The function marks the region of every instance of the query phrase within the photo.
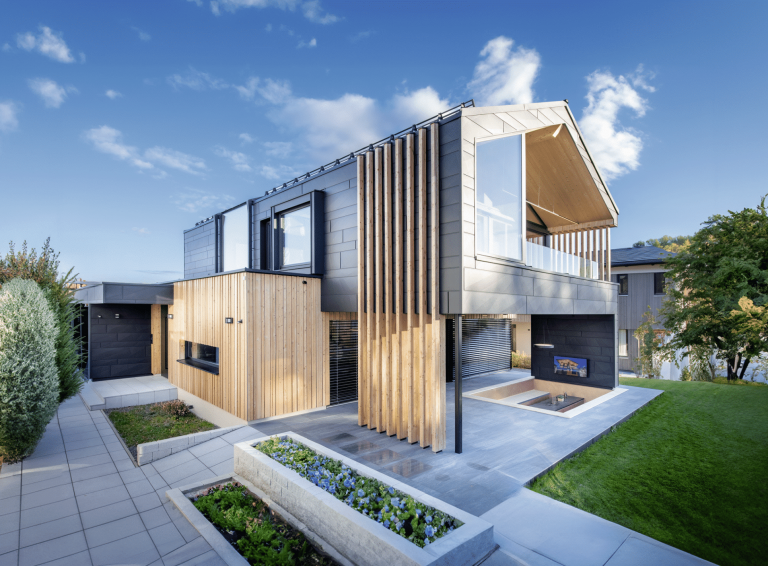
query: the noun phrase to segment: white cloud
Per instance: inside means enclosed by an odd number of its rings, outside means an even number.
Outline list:
[[[356,42],[369,37],[375,32],[372,31],[361,31],[350,37],[350,42]]]
[[[46,107],[51,108],[59,108],[63,103],[67,97],[67,93],[77,92],[77,88],[71,87],[64,88],[51,79],[39,78],[28,80],[29,88],[38,95],[43,101]]]
[[[217,16],[221,15],[222,10],[233,13],[240,9],[249,8],[253,8],[262,9],[271,7],[293,12],[300,8],[305,18],[312,22],[325,25],[337,22],[340,18],[324,10],[318,0],[308,0],[304,1],[298,0],[211,0],[210,5],[212,13]],[[200,6],[202,6],[201,0],[188,0]]]
[[[140,169],[153,169],[153,165],[141,159],[139,155],[138,151],[135,147],[124,144],[122,140],[122,132],[105,125],[100,127],[87,130],[84,134],[84,138],[92,144],[96,150],[116,157],[121,160],[128,161],[133,165]]]
[[[265,29],[266,32],[271,32],[272,30],[272,25],[273,24],[270,23],[266,24]]]
[[[105,92],[105,96],[113,100],[115,99],[124,96],[120,92],[110,89]]]
[[[309,48],[313,48],[317,46],[317,42],[315,38],[313,38],[308,42],[300,41],[298,45],[297,44],[297,48],[301,48],[305,47]]]
[[[266,154],[274,157],[281,158],[286,158],[292,152],[293,148],[293,144],[290,142],[264,142],[263,145],[266,150]]]
[[[340,19],[336,16],[328,13],[321,8],[319,0],[309,0],[302,5],[302,10],[306,18],[312,22],[322,24],[329,24],[337,22]]]
[[[202,0],[187,0],[190,2],[194,3],[199,7],[203,5],[203,4]]]
[[[209,89],[218,90],[229,88],[231,86],[223,81],[214,77],[207,73],[199,71],[191,67],[189,71],[186,75],[175,74],[167,77],[167,82],[176,89],[182,87],[186,87],[191,89],[200,91]]]
[[[266,101],[274,104],[280,104],[288,100],[291,95],[291,91],[289,82],[270,79],[262,80],[257,77],[250,77],[244,86],[233,86],[244,100],[253,100],[258,93]]]
[[[8,100],[0,102],[0,131],[5,132],[9,132],[15,130],[18,126],[18,106],[13,102]]]
[[[284,165],[273,166],[269,165],[263,165],[259,171],[260,175],[270,180],[280,180],[284,181],[294,177],[302,171],[300,171],[288,166]]]
[[[228,159],[235,170],[243,172],[250,172],[252,169],[249,163],[249,157],[243,153],[229,150],[221,146],[217,146],[213,151],[219,156]]]
[[[391,117],[404,125],[397,129],[401,129],[411,123],[417,123],[433,116],[450,107],[450,102],[446,99],[441,99],[439,95],[433,88],[428,86],[418,90],[404,94],[395,95],[392,101]]]
[[[247,133],[242,133],[238,136],[241,141],[241,145],[249,144],[254,142],[254,138],[249,134]]]
[[[10,44],[6,42],[7,43],[4,43],[2,47],[2,51],[7,52],[13,51],[12,50],[12,48]]]
[[[134,227],[131,229],[141,235],[147,235],[151,233],[149,229],[145,228]]]
[[[631,128],[623,127],[619,120],[619,112],[624,108],[631,110],[636,117],[642,117],[649,108],[648,102],[638,91],[654,92],[655,88],[648,84],[649,75],[644,74],[642,64],[633,74],[616,77],[608,71],[595,71],[587,77],[588,91],[586,96],[588,104],[579,123],[590,150],[607,182],[639,168],[639,158],[643,145],[640,133]]]
[[[483,58],[475,67],[473,78],[468,87],[480,105],[496,105],[529,103],[534,100],[533,85],[541,67],[541,59],[537,50],[520,47],[513,49],[514,41],[504,36],[500,36],[489,41],[480,53]]]
[[[198,211],[221,210],[225,208],[234,200],[232,196],[228,195],[210,193],[199,189],[190,188],[186,188],[187,192],[174,194],[175,204],[183,211],[193,213],[197,213]]]
[[[140,40],[143,41],[147,42],[151,40],[151,36],[149,33],[145,32],[137,27],[133,26],[132,29],[137,33]]]
[[[17,35],[17,46],[22,49],[29,51],[35,50],[57,61],[65,63],[71,63],[75,61],[70,50],[63,39],[62,34],[54,32],[47,26],[39,26],[40,33],[36,36],[31,32]],[[82,53],[81,58],[85,59]]]
[[[148,161],[170,168],[177,169],[197,176],[207,169],[203,160],[199,158],[172,149],[156,146],[146,150],[143,157]]]

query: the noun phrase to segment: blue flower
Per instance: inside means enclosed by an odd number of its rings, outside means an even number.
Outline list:
[[[343,483],[344,487],[349,488],[353,485],[349,478],[346,478]]]
[[[400,521],[398,521],[395,526],[398,531],[402,528],[402,522]]]
[[[365,493],[363,489],[359,489],[357,493],[358,497],[362,497],[366,494]]]
[[[389,487],[387,491],[388,491],[390,495],[393,495],[394,493],[394,489],[393,487]]]
[[[425,538],[424,541],[425,546],[430,544],[430,542],[429,538]]]
[[[384,509],[383,507],[383,512],[388,513],[390,511],[389,507],[385,505]]]
[[[398,507],[400,504],[400,502],[399,498],[392,498],[390,502],[394,507]]]
[[[425,535],[428,537],[433,537],[435,532],[433,527],[429,526],[428,525],[425,529]]]
[[[415,511],[415,512],[418,518],[419,517],[420,517],[422,513],[422,511],[421,510],[417,508]]]
[[[426,523],[428,523],[428,524],[432,522],[432,516],[426,516],[425,519]]]

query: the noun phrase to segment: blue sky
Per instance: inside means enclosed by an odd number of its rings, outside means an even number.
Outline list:
[[[763,98],[768,89],[768,2],[335,2],[324,0],[170,0],[162,2],[31,2],[0,1],[0,240],[39,246],[49,235],[63,262],[89,280],[154,282],[182,276],[183,230],[203,218],[254,196],[314,167],[465,100],[496,104],[568,99],[620,209],[619,227],[612,232],[614,247],[628,246],[639,239],[693,233],[708,215],[755,205],[768,190],[763,169],[768,157],[765,134],[768,118]]]

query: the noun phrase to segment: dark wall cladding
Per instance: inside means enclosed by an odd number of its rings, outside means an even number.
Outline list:
[[[150,305],[130,305],[126,304],[112,305],[90,305],[90,379],[98,379],[149,375],[151,371],[151,346]],[[121,318],[115,318],[115,314],[119,314]]]
[[[545,340],[555,346],[551,349],[532,348],[532,367],[531,372],[537,379],[605,388],[617,387],[616,354],[616,333],[613,315],[532,315],[531,320],[532,344]],[[554,373],[554,356],[570,356],[588,359],[588,377],[584,378],[558,375]]]
[[[212,220],[204,224],[187,231],[184,235],[184,277],[187,278],[207,276],[215,274],[215,222]]]

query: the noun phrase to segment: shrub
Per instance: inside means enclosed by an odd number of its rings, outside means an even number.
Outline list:
[[[54,315],[57,328],[56,337],[56,362],[58,381],[58,400],[61,402],[75,395],[80,391],[83,381],[80,368],[83,364],[81,353],[81,344],[74,322],[76,315],[73,284],[75,280],[71,270],[64,275],[59,275],[59,255],[50,246],[50,237],[44,244],[39,255],[35,249],[28,251],[25,241],[20,251],[16,251],[13,242],[10,243],[10,249],[4,258],[0,257],[0,286],[13,279],[27,279],[36,282],[44,291]]]
[[[0,458],[11,462],[30,455],[56,411],[59,397],[55,344],[57,334],[56,319],[43,292],[34,281],[15,279],[4,284],[0,290]]]
[[[682,369],[680,377],[681,381],[692,381],[691,371],[690,370],[688,366],[687,366]]]
[[[163,412],[174,417],[179,418],[187,416],[191,414],[190,407],[183,401],[177,399],[161,403],[160,407]]]
[[[531,367],[531,356],[526,354],[523,352],[512,351],[511,356],[511,367],[530,369]]]

